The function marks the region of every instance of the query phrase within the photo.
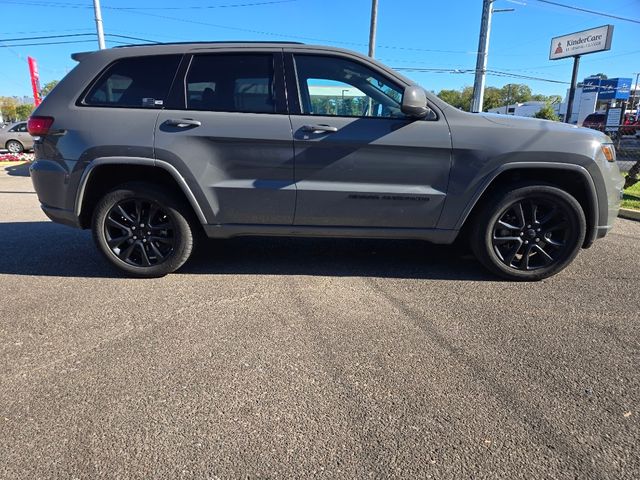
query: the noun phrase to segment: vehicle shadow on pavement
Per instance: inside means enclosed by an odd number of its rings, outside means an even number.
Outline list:
[[[23,163],[25,164],[7,166],[4,169],[9,176],[14,176],[29,177],[30,175],[29,171],[30,163]]]
[[[245,274],[346,276],[462,280],[496,280],[494,276],[488,275],[469,253],[457,247],[432,245],[421,241],[260,237],[220,240],[203,241],[200,251],[178,272],[182,274],[203,275],[241,275]],[[102,258],[93,243],[90,232],[73,229],[50,222],[16,222],[12,223],[0,223],[0,236],[3,246],[3,254],[0,258],[0,274],[73,277],[119,278],[123,276]]]
[[[181,269],[181,273],[204,274],[208,273],[227,274],[258,274],[373,277],[418,279],[479,280],[497,280],[494,276],[489,275],[466,249],[456,246],[435,245],[415,240],[385,240],[317,238],[248,237],[224,240],[209,240],[197,255]]]

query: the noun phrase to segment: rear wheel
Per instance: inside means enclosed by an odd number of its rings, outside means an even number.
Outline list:
[[[94,211],[92,222],[92,229],[95,242],[102,253],[112,264],[131,275],[141,277],[159,277],[175,271],[187,261],[192,252],[194,239],[193,230],[189,222],[189,209],[183,202],[154,185],[143,183],[129,183],[121,186],[105,195],[98,203]]]
[[[24,147],[19,141],[15,140],[10,140],[6,143],[6,147],[9,152],[14,154],[21,153],[24,151]]]
[[[513,280],[539,280],[552,276],[566,267],[576,256],[584,241],[586,230],[586,222],[583,210],[575,198],[559,188],[547,185],[526,185],[511,191],[505,195],[494,196],[484,207],[475,220],[471,237],[473,250],[480,262],[491,271],[503,277]]]

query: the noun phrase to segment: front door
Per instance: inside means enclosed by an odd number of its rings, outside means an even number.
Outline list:
[[[405,117],[400,110],[403,87],[380,71],[357,60],[342,56],[294,53],[287,56],[288,77],[298,86],[293,94],[299,101],[291,116],[296,159],[295,179],[297,188],[295,225],[415,228],[435,228],[445,198],[451,159],[450,133],[444,118],[435,114],[425,120],[415,120]]]
[[[251,53],[201,53],[193,55],[184,77],[177,80],[177,87],[181,93],[183,108],[162,110],[157,122],[155,145],[156,159],[170,161],[192,182],[196,182],[206,204],[205,215],[211,224],[237,224],[292,225],[295,205],[295,194],[292,135],[286,105],[282,74],[282,51],[259,51]]]

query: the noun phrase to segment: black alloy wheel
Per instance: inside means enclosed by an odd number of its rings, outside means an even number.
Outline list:
[[[470,237],[472,249],[480,262],[491,271],[510,280],[536,281],[552,276],[564,269],[577,255],[584,242],[586,231],[586,221],[584,211],[576,199],[566,191],[555,186],[543,184],[523,184],[506,193],[497,192],[487,199],[474,217]]]
[[[171,219],[165,210],[157,203],[146,199],[138,198],[130,198],[119,202],[108,212],[104,228],[104,234],[110,249],[119,259],[128,264],[139,267],[147,267],[160,264],[170,257],[174,250],[176,241],[175,228]]]
[[[194,242],[194,232],[198,231],[197,221],[188,203],[175,192],[167,191],[166,187],[144,182],[131,182],[120,186],[104,195],[98,202],[93,212],[92,227],[94,239],[100,251],[110,263],[130,275],[138,277],[159,277],[175,271],[187,261],[192,253]]]
[[[495,252],[499,259],[507,266],[518,270],[529,271],[546,267],[557,261],[565,255],[568,248],[574,247],[570,243],[570,239],[574,237],[574,228],[567,218],[567,213],[561,207],[546,199],[540,198],[532,198],[515,202],[505,209],[493,226],[492,244]]]

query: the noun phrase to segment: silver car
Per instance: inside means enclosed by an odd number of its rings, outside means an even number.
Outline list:
[[[11,153],[20,153],[24,151],[33,149],[33,138],[27,131],[27,121],[23,121],[6,125],[4,128],[0,129],[0,148],[6,148]]]

